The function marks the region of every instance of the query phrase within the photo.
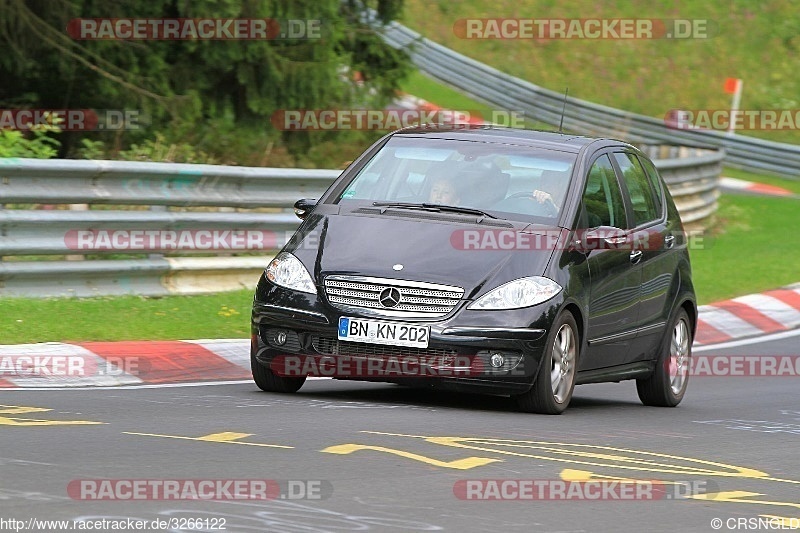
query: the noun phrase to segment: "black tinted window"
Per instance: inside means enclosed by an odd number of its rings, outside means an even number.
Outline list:
[[[625,183],[629,193],[634,215],[634,227],[658,219],[661,210],[656,208],[654,191],[651,183],[644,171],[637,157],[631,154],[618,152],[613,154],[622,172]]]
[[[647,174],[649,180],[655,192],[656,205],[658,210],[661,214],[663,205],[662,198],[662,182],[654,165],[648,158],[638,157]]]
[[[618,182],[610,160],[607,155],[603,155],[594,162],[587,177],[587,182],[583,197],[583,204],[586,215],[586,225],[590,228],[601,226],[611,226],[626,229],[627,225],[624,204]]]

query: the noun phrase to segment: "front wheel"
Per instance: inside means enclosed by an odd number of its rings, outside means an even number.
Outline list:
[[[645,379],[640,379],[636,382],[638,395],[643,404],[648,406],[671,407],[677,406],[682,400],[687,388],[688,383],[692,338],[690,322],[688,315],[684,309],[680,309],[671,323],[671,332],[660,352],[653,375]]]
[[[306,379],[306,376],[298,377],[284,377],[277,374],[268,367],[257,361],[255,354],[251,353],[251,369],[253,378],[256,385],[262,390],[268,392],[294,393],[302,387]]]
[[[562,314],[554,323],[546,342],[541,364],[533,388],[525,393],[514,396],[521,410],[528,412],[544,414],[561,414],[567,407],[571,399],[574,387],[579,348],[579,341],[576,322],[572,314],[567,311]]]

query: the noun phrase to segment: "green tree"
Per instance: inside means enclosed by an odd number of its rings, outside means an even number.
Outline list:
[[[0,55],[0,107],[124,109],[138,109],[152,121],[150,130],[125,132],[115,142],[127,146],[170,127],[182,141],[196,137],[203,127],[218,129],[226,120],[230,127],[262,132],[273,140],[279,136],[270,123],[270,117],[278,110],[382,105],[391,98],[410,65],[406,54],[388,47],[361,17],[364,8],[374,8],[385,23],[402,11],[402,0],[377,0],[365,2],[330,0],[122,0],[111,2],[96,0],[0,0],[0,47],[7,51]],[[155,41],[151,40],[73,40],[65,29],[74,18],[265,18],[321,21],[322,37],[308,39]],[[285,134],[282,138],[297,151],[307,150],[311,145],[331,140],[324,135]],[[62,156],[75,152],[86,133],[62,133]],[[355,84],[353,72],[359,71],[361,81]]]

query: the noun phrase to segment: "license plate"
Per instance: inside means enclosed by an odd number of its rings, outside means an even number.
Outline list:
[[[380,321],[346,317],[339,318],[338,339],[346,341],[392,345],[410,347],[427,348],[429,343],[430,327],[404,323]]]

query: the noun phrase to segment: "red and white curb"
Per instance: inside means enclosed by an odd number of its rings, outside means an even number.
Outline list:
[[[221,382],[251,379],[249,351],[250,339],[221,339],[215,340],[172,341],[140,341],[65,343],[57,342],[0,346],[0,388],[30,388],[103,387],[208,382]]]
[[[250,380],[249,339],[215,339],[217,340],[99,342],[61,343],[57,342],[13,345],[0,345],[0,389],[14,389],[184,385],[203,383],[223,383]],[[800,328],[800,283],[781,289],[740,297],[710,305],[700,306],[695,346],[705,347],[747,337],[754,337]]]
[[[788,197],[795,196],[792,191],[776,186],[748,181],[735,178],[725,177],[721,177],[719,183],[720,187],[723,189],[747,192],[751,193],[771,196]]]
[[[800,283],[787,287],[762,293],[743,296],[709,305],[699,306],[698,328],[695,338],[695,344],[703,345],[719,343],[741,338],[780,332],[800,327]]]

